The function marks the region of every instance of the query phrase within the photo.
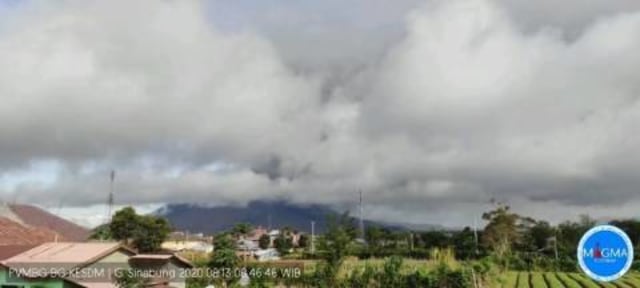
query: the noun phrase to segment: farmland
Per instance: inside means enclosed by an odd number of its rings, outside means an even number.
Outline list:
[[[544,272],[508,272],[503,278],[501,282],[501,288],[560,288],[640,288],[640,273],[631,273],[616,281],[608,283],[597,282],[590,279],[583,274],[579,273],[566,273]]]

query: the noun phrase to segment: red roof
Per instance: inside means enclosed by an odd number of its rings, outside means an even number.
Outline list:
[[[24,224],[31,227],[43,228],[54,231],[67,241],[86,241],[89,237],[89,230],[62,218],[61,218],[35,206],[28,205],[10,204],[9,207],[12,211],[20,220]]]

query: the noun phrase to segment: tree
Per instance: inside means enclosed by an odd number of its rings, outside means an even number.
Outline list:
[[[168,222],[165,218],[149,215],[144,216],[138,215],[132,207],[125,207],[115,213],[108,227],[109,233],[104,233],[100,236],[110,237],[115,240],[122,241],[127,245],[131,244],[141,252],[146,253],[160,250],[162,244],[165,240],[171,230]]]
[[[270,247],[271,241],[270,236],[266,234],[263,234],[259,239],[259,247],[262,249],[266,249]]]
[[[171,230],[168,221],[164,218],[157,217],[149,215],[144,216],[139,216],[137,220],[138,222],[138,226],[133,237],[133,243],[140,253],[147,253],[159,250]]]
[[[550,241],[555,237],[556,231],[548,222],[544,221],[536,221],[534,225],[529,228],[524,236],[524,241],[522,249],[529,251],[544,251],[551,252],[550,245]]]
[[[336,287],[337,275],[340,268],[348,252],[348,248],[355,238],[357,234],[356,228],[353,222],[353,218],[350,217],[348,213],[344,213],[339,218],[334,216],[329,216],[327,223],[327,231],[319,240],[318,246],[319,254],[322,263],[317,271],[320,275],[323,286]]]
[[[114,239],[111,234],[110,227],[109,229],[109,224],[102,224],[92,230],[92,233],[90,237],[91,240],[99,240],[103,241],[107,240]]]
[[[249,223],[237,223],[232,229],[232,233],[237,236],[241,235],[245,235],[249,233],[253,230],[253,226]]]
[[[298,247],[303,248],[307,248],[309,245],[310,240],[308,235],[306,234],[301,234],[298,239]]]
[[[214,243],[214,250],[209,266],[213,268],[232,268],[236,266],[238,259],[235,253],[236,249],[236,243],[233,238],[229,233],[222,233],[215,236]]]
[[[379,255],[382,250],[384,241],[384,236],[385,236],[384,232],[380,227],[376,226],[371,226],[366,228],[365,233],[365,239],[368,246],[369,252],[373,255]]]
[[[236,242],[230,233],[222,233],[217,235],[214,240],[214,250],[209,261],[208,266],[214,269],[223,269],[229,271],[234,271],[238,264],[239,260],[236,254]],[[231,273],[231,275],[222,275],[220,281],[224,281],[226,285],[234,281],[236,277],[235,273]]]
[[[636,245],[640,245],[640,221],[633,219],[627,219],[623,220],[616,220],[611,222],[610,224],[619,228],[625,232],[629,237],[631,239],[632,243],[636,243]]]
[[[114,240],[122,241],[126,244],[129,244],[136,232],[138,228],[138,216],[134,208],[130,207],[125,207],[114,214],[109,225],[110,233]]]
[[[420,241],[423,247],[428,249],[433,248],[445,248],[451,245],[451,240],[449,235],[443,231],[428,231],[420,234]]]
[[[280,255],[288,255],[293,246],[292,239],[284,234],[280,234],[274,241],[274,246]]]
[[[566,221],[558,225],[557,230],[557,241],[558,249],[561,255],[566,258],[574,258],[575,252],[575,248],[578,244],[580,239],[584,234],[589,229],[595,225],[595,221],[589,217],[585,215],[581,215],[579,222]]]
[[[469,227],[465,227],[462,231],[454,232],[451,239],[454,249],[456,258],[461,259],[466,259],[473,258],[477,257],[480,249],[476,243],[476,239],[475,232]]]
[[[510,254],[514,243],[520,239],[520,235],[518,229],[519,222],[521,217],[517,214],[510,212],[509,206],[499,204],[495,210],[484,213],[482,217],[484,220],[488,221],[488,223],[484,230],[483,237],[483,242],[499,259],[503,259]]]

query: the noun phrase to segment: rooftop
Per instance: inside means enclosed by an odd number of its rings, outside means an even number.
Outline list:
[[[63,263],[84,264],[106,255],[122,247],[119,243],[112,242],[108,243],[96,242],[92,243],[53,242],[43,244],[7,259],[2,262],[9,267],[13,263],[38,263],[42,264],[51,263]]]

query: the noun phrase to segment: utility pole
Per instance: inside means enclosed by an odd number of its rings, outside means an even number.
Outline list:
[[[312,255],[315,254],[315,221],[311,221],[311,253]]]
[[[475,216],[474,218],[474,233],[475,247],[475,251],[476,257],[479,253],[478,249],[479,245],[478,233],[477,229],[478,230],[477,226],[478,226],[477,222],[477,218]]]

